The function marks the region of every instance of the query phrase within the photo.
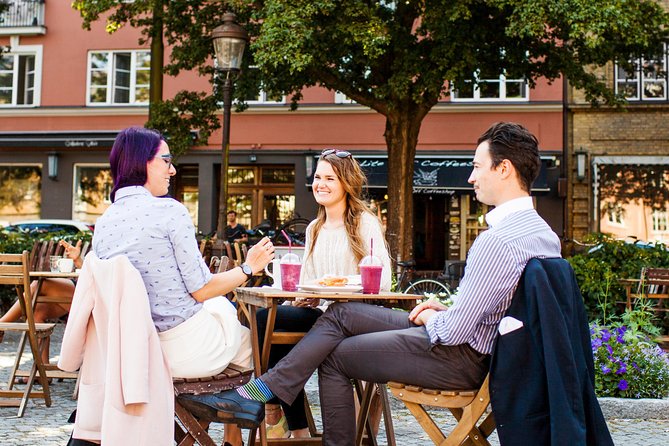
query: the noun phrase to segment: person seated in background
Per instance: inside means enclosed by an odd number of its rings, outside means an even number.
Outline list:
[[[74,293],[75,284],[71,279],[50,278],[43,280],[39,292],[39,296],[50,297],[69,298],[69,302],[58,303],[54,302],[40,302],[35,305],[34,314],[35,323],[43,323],[49,320],[60,318],[68,314],[71,304],[71,299]],[[76,268],[81,268],[83,261],[81,258],[81,250],[82,242],[80,239],[74,246],[64,240],[60,240],[59,245],[63,246],[65,257],[73,260]],[[14,322],[23,317],[23,312],[19,303],[18,299],[0,319],[0,322]],[[43,353],[43,358],[44,363],[49,363],[49,336],[42,341],[48,343]],[[36,280],[31,282],[31,295],[34,297],[37,290],[38,281]],[[4,337],[4,332],[0,330],[0,343]]]
[[[227,214],[227,222],[228,224],[225,229],[225,236],[226,240],[230,243],[238,242],[239,243],[244,243],[248,242],[248,235],[245,227],[237,222],[237,212],[233,210],[229,210]]]

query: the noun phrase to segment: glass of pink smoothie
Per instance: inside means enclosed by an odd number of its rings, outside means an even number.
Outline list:
[[[281,286],[283,291],[297,291],[297,286],[300,280],[301,262],[300,257],[293,253],[289,253],[282,256],[280,269],[281,271]]]
[[[366,256],[360,261],[359,268],[361,276],[362,290],[363,294],[378,294],[380,289],[380,285],[383,268],[381,260],[375,256]]]

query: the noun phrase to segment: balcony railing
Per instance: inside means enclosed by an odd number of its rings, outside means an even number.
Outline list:
[[[3,0],[9,7],[0,16],[0,35],[15,34],[44,34],[46,30],[45,25],[44,13],[45,7],[45,0]]]

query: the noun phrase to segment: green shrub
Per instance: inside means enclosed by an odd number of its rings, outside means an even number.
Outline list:
[[[620,313],[620,307],[616,307],[616,301],[622,301],[626,299],[624,288],[619,283],[619,279],[638,279],[642,267],[656,267],[665,268],[669,267],[669,252],[665,245],[645,246],[613,239],[603,234],[597,234],[588,237],[586,242],[593,247],[587,251],[567,259],[573,267],[584,301],[590,320],[598,320],[605,324],[615,320],[616,312]]]

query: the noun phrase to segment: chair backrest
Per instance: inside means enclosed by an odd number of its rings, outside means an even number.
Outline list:
[[[234,263],[229,257],[225,256],[221,256],[219,263],[218,268],[216,272],[224,272],[229,270],[233,268],[234,267]]]
[[[50,257],[56,255],[63,255],[64,249],[56,240],[44,240],[40,241],[36,241],[30,253],[29,268],[32,271],[50,271]]]
[[[640,277],[636,286],[636,297],[661,298],[669,297],[669,268],[653,268],[645,267],[641,269]]]
[[[84,241],[82,244],[80,256],[83,260],[85,257],[91,249],[92,247],[92,243],[89,241]]]

